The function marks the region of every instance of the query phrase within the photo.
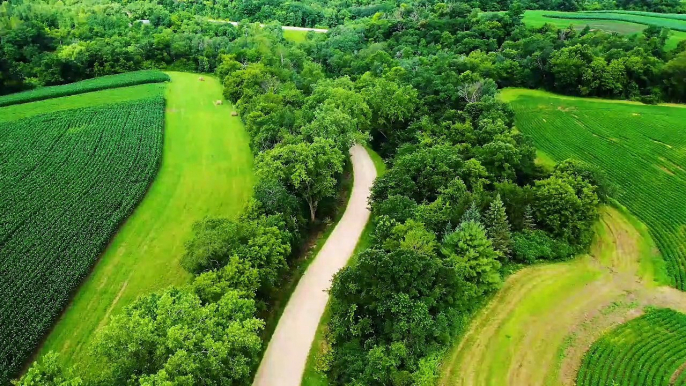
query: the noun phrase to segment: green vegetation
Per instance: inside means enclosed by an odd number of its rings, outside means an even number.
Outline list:
[[[686,384],[686,372],[684,372],[684,363],[686,359],[686,315],[669,309],[649,309],[646,314],[614,329],[605,335],[593,345],[584,358],[583,363],[579,371],[576,385],[580,386],[603,385],[627,386],[632,385],[661,386]]]
[[[7,106],[1,109],[0,122],[10,121],[58,111],[68,110],[89,107],[105,106],[111,104],[153,97],[163,95],[167,85],[164,83],[154,83],[111,89],[66,97],[49,99],[36,102]]]
[[[669,288],[653,286],[653,276],[659,269],[659,261],[654,259],[655,246],[645,228],[623,209],[605,207],[595,228],[596,238],[588,255],[579,256],[568,262],[538,265],[521,269],[508,278],[504,285],[476,316],[465,333],[449,353],[443,363],[439,385],[451,385],[484,386],[498,384],[573,384],[583,357],[590,345],[610,328],[640,314],[645,306],[673,307],[682,311],[686,310],[686,296],[681,292]],[[608,381],[592,384],[599,385],[611,385]]]
[[[185,284],[191,276],[178,265],[184,250],[184,242],[190,237],[192,224],[206,216],[236,217],[250,196],[253,181],[252,160],[248,145],[248,137],[239,118],[230,116],[232,107],[227,104],[215,106],[214,101],[221,97],[221,86],[216,78],[206,76],[203,82],[198,81],[198,75],[186,73],[170,73],[172,81],[168,84],[163,155],[159,173],[142,202],[114,238],[92,273],[84,283],[44,344],[41,352],[59,351],[61,362],[70,365],[76,364],[86,372],[98,371],[88,347],[96,330],[138,297],[174,284]]]
[[[159,71],[151,70],[147,71],[130,72],[122,74],[106,76],[60,86],[44,87],[29,91],[17,93],[0,97],[0,107],[37,101],[66,96],[81,94],[96,91],[143,84],[169,81],[169,76]]]
[[[537,147],[556,160],[574,157],[590,162],[607,171],[609,178],[617,187],[616,199],[647,225],[665,259],[670,284],[680,289],[686,289],[686,238],[682,225],[686,220],[686,208],[681,204],[685,198],[682,187],[686,179],[686,171],[681,165],[686,165],[686,155],[682,150],[686,140],[686,133],[673,128],[681,127],[686,119],[686,109],[664,106],[651,106],[586,99],[561,98],[547,93],[525,90],[506,90],[503,94],[515,109],[517,129],[532,136]]]
[[[389,170],[376,182],[370,202],[374,222],[363,242],[371,243],[333,282],[324,370],[331,384],[430,385],[438,378],[441,358],[486,301],[500,296],[505,276],[527,264],[565,260],[592,250],[591,269],[578,269],[576,260],[525,278],[522,291],[503,308],[533,314],[549,324],[518,324],[496,340],[504,347],[515,332],[529,333],[516,345],[524,351],[505,350],[481,359],[493,372],[468,367],[461,374],[492,374],[500,383],[531,384],[552,377],[540,370],[528,378],[517,370],[544,357],[542,368],[549,369],[563,350],[566,358],[581,358],[583,332],[547,331],[560,325],[554,318],[579,321],[578,314],[614,308],[633,310],[632,302],[612,294],[638,293],[645,304],[664,293],[682,300],[667,289],[651,292],[652,280],[686,286],[680,194],[684,145],[673,131],[685,118],[671,108],[624,103],[615,104],[568,99],[534,102],[512,97],[514,104],[524,103],[525,122],[515,129],[515,110],[496,98],[498,88],[524,87],[580,96],[623,99],[653,104],[686,101],[686,55],[683,44],[668,50],[669,31],[652,26],[625,36],[587,28],[525,28],[523,9],[590,10],[620,7],[625,10],[679,13],[684,8],[678,0],[483,0],[443,3],[392,0],[356,6],[337,0],[272,3],[85,0],[60,1],[38,0],[0,3],[0,94],[150,68],[187,70],[208,75],[173,74],[169,90],[162,167],[146,198],[119,233],[46,342],[42,352],[59,351],[62,357],[45,356],[20,384],[29,384],[42,374],[106,386],[126,384],[249,384],[267,335],[260,320],[278,315],[279,303],[298,270],[303,243],[331,216],[344,181],[342,170],[351,144],[368,143],[388,162]],[[648,262],[629,251],[646,249],[615,238],[618,253],[592,242],[634,233],[606,218],[597,226],[600,203],[613,203],[614,196],[645,221],[668,261],[669,281],[650,252]],[[32,113],[66,114],[64,107],[87,103],[87,94],[15,109],[8,119],[40,119]],[[330,34],[312,34],[300,44],[284,38],[280,25],[331,25]],[[625,276],[610,275],[623,254],[634,256]],[[138,85],[119,95],[121,103],[155,89]],[[545,332],[555,337],[545,350],[535,350]],[[531,141],[527,124],[551,137]],[[93,93],[94,109],[107,109],[102,100]],[[542,293],[540,303],[527,290],[535,287]],[[570,367],[560,365],[560,377],[567,380]],[[242,20],[238,26],[206,20]],[[73,245],[89,242],[75,235]],[[60,366],[75,364],[74,372]],[[566,293],[575,297],[559,302]]]
[[[144,196],[158,169],[162,153],[164,99],[159,95],[154,98],[105,106],[57,112],[0,124],[0,152],[6,156],[0,166],[2,196],[0,210],[3,214],[0,224],[0,262],[2,298],[0,309],[2,324],[0,331],[0,379],[5,379],[19,369],[51,326],[52,322],[69,300],[70,295],[88,273],[116,230]]]
[[[327,308],[322,316],[318,326],[316,334],[311,347],[306,366],[303,374],[302,383],[303,386],[325,386],[330,385],[325,373],[327,369],[326,357],[329,347],[327,340],[328,323],[331,317],[330,307],[327,303]],[[357,255],[361,252],[371,247],[374,230],[374,223],[371,219],[367,224],[359,240],[349,264],[355,261]],[[379,154],[369,147],[365,147],[375,165],[378,178],[386,173],[386,166],[383,160]]]
[[[283,30],[283,35],[286,40],[291,41],[297,43],[305,42],[307,39],[308,31],[296,30]]]
[[[560,29],[565,29],[571,25],[578,30],[582,30],[587,26],[593,30],[602,30],[610,33],[615,32],[624,35],[629,35],[638,34],[647,28],[649,19],[646,19],[646,23],[623,21],[616,19],[579,18],[565,17],[568,15],[576,13],[535,10],[527,10],[524,14],[523,22],[528,26],[539,28],[546,24],[550,24]],[[676,48],[679,42],[686,40],[686,32],[675,30],[670,32],[665,47],[668,51]],[[655,15],[665,15],[641,12],[636,13]],[[579,15],[584,15],[587,13],[579,13]]]
[[[662,17],[661,14],[652,14],[648,13],[638,14],[603,12],[567,12],[562,14],[544,13],[544,17],[569,19],[578,20],[600,20],[621,21],[665,28],[677,31],[686,32],[686,19],[671,17]]]

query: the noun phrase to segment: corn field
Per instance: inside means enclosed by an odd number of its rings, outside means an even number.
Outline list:
[[[82,81],[65,85],[38,88],[33,90],[2,96],[0,96],[0,107],[54,98],[79,94],[107,89],[151,83],[158,83],[170,80],[169,76],[162,72],[155,70],[145,70],[143,71],[131,72],[115,75],[105,76]]]
[[[106,106],[63,111],[0,124],[0,214],[0,347],[0,383],[4,383],[19,370],[57,318],[73,292],[87,274],[119,226],[143,198],[159,167],[163,143],[164,99],[160,97]]]

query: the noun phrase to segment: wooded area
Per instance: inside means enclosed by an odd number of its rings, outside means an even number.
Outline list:
[[[589,249],[600,202],[607,202],[613,190],[602,170],[580,161],[567,160],[550,169],[535,164],[536,151],[530,139],[514,128],[513,108],[495,97],[500,87],[544,88],[561,94],[627,99],[649,103],[685,101],[686,95],[686,42],[671,52],[664,48],[670,31],[652,26],[639,35],[625,36],[587,29],[528,28],[521,22],[524,8],[582,9],[615,8],[680,13],[682,4],[674,1],[558,2],[391,2],[350,5],[336,2],[203,2],[86,0],[82,1],[20,1],[0,4],[0,94],[142,69],[176,69],[217,75],[224,83],[224,97],[236,105],[249,133],[257,177],[252,198],[239,219],[209,218],[197,223],[180,264],[194,276],[192,283],[139,298],[98,332],[91,351],[102,365],[99,375],[62,368],[52,354],[37,362],[17,384],[76,385],[250,385],[262,350],[260,315],[270,311],[274,295],[310,231],[331,213],[350,145],[367,141],[385,158],[390,170],[376,182],[370,200],[374,228],[372,245],[333,281],[329,345],[324,370],[335,385],[430,385],[435,381],[441,356],[481,303],[500,287],[504,275],[522,264],[566,259]],[[327,34],[310,34],[305,42],[294,44],[285,40],[279,23],[331,27]],[[0,383],[17,374],[26,356],[0,358]],[[212,23],[208,18],[259,21],[267,25]]]

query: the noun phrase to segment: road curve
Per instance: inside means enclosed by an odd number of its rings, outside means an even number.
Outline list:
[[[367,151],[361,145],[355,145],[350,150],[354,175],[353,190],[344,214],[316,257],[300,280],[281,317],[265,353],[252,386],[300,386],[310,349],[320,320],[329,298],[328,291],[333,275],[346,265],[369,218],[369,212],[367,202],[376,173],[375,167]]]

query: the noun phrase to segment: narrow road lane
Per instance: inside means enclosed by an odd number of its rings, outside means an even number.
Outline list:
[[[329,295],[327,291],[330,287],[333,275],[346,265],[370,216],[367,202],[376,173],[375,167],[366,150],[361,145],[355,145],[350,149],[354,174],[354,184],[351,196],[343,216],[317,256],[299,282],[287,305],[268,346],[252,386],[300,386],[309,351],[321,317],[328,301]]]

